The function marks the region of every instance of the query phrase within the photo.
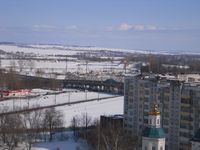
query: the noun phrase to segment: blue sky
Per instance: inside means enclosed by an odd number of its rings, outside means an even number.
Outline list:
[[[125,48],[133,49],[154,50],[192,51],[195,52],[200,52],[200,0],[0,0],[0,41],[7,41],[25,43],[59,43],[68,45],[97,46],[102,47]]]

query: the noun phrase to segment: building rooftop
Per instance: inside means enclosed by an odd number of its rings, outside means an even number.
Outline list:
[[[143,131],[143,137],[156,138],[165,138],[165,134],[163,128],[154,128],[146,127]]]

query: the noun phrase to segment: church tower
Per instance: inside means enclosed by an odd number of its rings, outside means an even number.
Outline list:
[[[164,131],[161,127],[160,120],[160,112],[159,112],[156,104],[153,104],[153,105],[149,114],[148,125],[144,130],[143,132],[142,139],[142,150],[165,150],[165,135]]]

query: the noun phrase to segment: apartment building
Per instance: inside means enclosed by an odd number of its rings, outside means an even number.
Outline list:
[[[152,104],[156,102],[161,113],[161,122],[165,131],[166,135],[166,150],[177,150],[179,149],[184,150],[188,150],[190,144],[189,140],[193,137],[194,133],[199,129],[200,120],[200,84],[193,82],[186,82],[176,77],[173,78],[171,77],[148,74],[146,75],[136,74],[138,75],[127,75],[125,78],[125,86],[124,107],[124,127],[127,132],[134,135],[141,136],[143,129],[147,126],[148,120],[148,113],[150,110]]]

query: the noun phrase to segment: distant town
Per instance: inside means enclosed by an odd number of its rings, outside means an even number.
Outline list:
[[[200,55],[186,54],[151,53],[151,52],[89,47],[57,45],[29,44],[0,43],[0,144],[3,149],[31,149],[38,150],[49,146],[57,150],[67,146],[72,149],[81,150],[177,150],[198,150],[200,147],[200,79]]]

